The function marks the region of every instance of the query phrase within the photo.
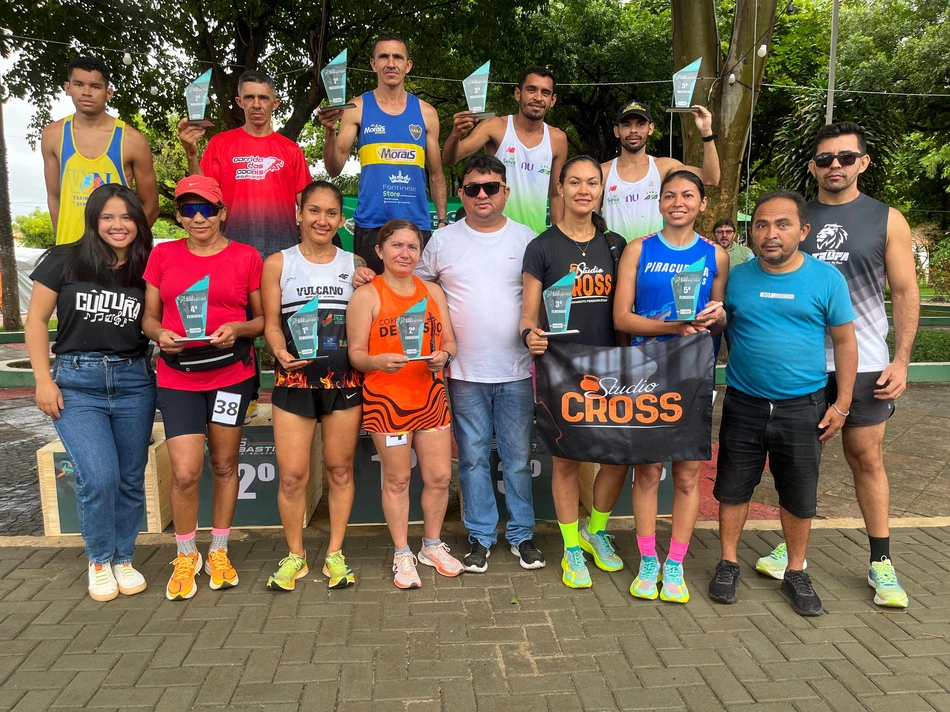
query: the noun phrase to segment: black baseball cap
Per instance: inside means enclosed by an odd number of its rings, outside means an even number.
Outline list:
[[[634,100],[629,102],[619,109],[616,116],[615,124],[619,125],[627,116],[634,115],[641,116],[649,122],[653,123],[652,117],[648,106],[638,101]]]

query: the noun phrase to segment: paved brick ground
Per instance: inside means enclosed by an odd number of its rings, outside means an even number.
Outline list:
[[[913,605],[905,612],[887,612],[872,605],[866,579],[866,540],[858,530],[816,530],[807,559],[828,614],[811,620],[795,616],[772,579],[755,577],[751,564],[778,540],[774,532],[749,532],[743,538],[740,603],[727,607],[709,603],[704,590],[719,554],[714,532],[697,532],[685,567],[693,598],[686,606],[634,600],[626,592],[633,575],[628,569],[611,576],[595,570],[593,590],[573,592],[560,584],[555,560],[544,570],[524,572],[504,547],[495,547],[488,574],[445,579],[425,568],[421,591],[397,591],[386,571],[392,552],[384,530],[361,530],[350,535],[346,551],[359,579],[356,588],[329,593],[316,569],[295,593],[278,595],[264,590],[266,577],[286,549],[278,533],[250,533],[231,547],[242,585],[224,593],[203,588],[189,603],[169,603],[161,596],[173,546],[140,546],[136,558],[151,587],[141,595],[100,605],[86,597],[82,549],[0,548],[0,709],[287,710],[410,710],[485,711],[657,709],[723,710],[950,710],[950,528],[894,529],[893,551]],[[634,535],[619,531],[618,547],[636,563]],[[325,536],[309,531],[308,548],[314,555],[325,546]],[[555,533],[545,533],[537,541],[549,553],[559,548]]]

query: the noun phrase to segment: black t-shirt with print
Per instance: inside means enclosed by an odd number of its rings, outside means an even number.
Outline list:
[[[615,346],[616,342],[612,311],[616,272],[607,239],[599,230],[585,249],[586,255],[582,255],[581,249],[556,226],[552,226],[527,245],[523,262],[523,272],[538,278],[544,290],[576,268],[576,273],[568,329],[578,329],[581,333],[559,337],[563,341],[594,346]],[[618,260],[627,241],[621,238],[615,240]],[[546,317],[541,324],[546,329]]]
[[[57,338],[52,348],[54,354],[74,352],[97,352],[131,358],[142,356],[147,352],[149,341],[141,329],[144,306],[144,290],[139,288],[101,285],[90,282],[65,282],[65,271],[69,253],[55,246],[51,251],[36,267],[30,277],[35,281],[58,293],[57,306],[58,328]]]

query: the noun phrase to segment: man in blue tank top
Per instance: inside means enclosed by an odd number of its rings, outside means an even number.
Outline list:
[[[426,243],[432,230],[426,186],[425,171],[429,171],[429,186],[440,226],[446,224],[446,189],[439,146],[439,121],[436,109],[405,90],[405,77],[412,68],[407,41],[396,33],[388,32],[380,35],[375,42],[371,66],[378,76],[378,88],[354,99],[355,109],[319,109],[318,116],[326,131],[323,156],[327,172],[331,177],[339,175],[348,159],[355,141],[361,166],[357,210],[355,215],[354,250],[378,274],[382,273],[383,265],[375,250],[379,228],[393,218],[409,219],[421,229]]]

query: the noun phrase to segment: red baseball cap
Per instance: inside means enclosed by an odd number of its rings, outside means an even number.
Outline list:
[[[176,200],[185,195],[190,194],[196,195],[205,199],[212,203],[223,205],[223,197],[221,189],[217,181],[212,178],[201,175],[188,175],[177,183],[175,191],[175,198]]]

